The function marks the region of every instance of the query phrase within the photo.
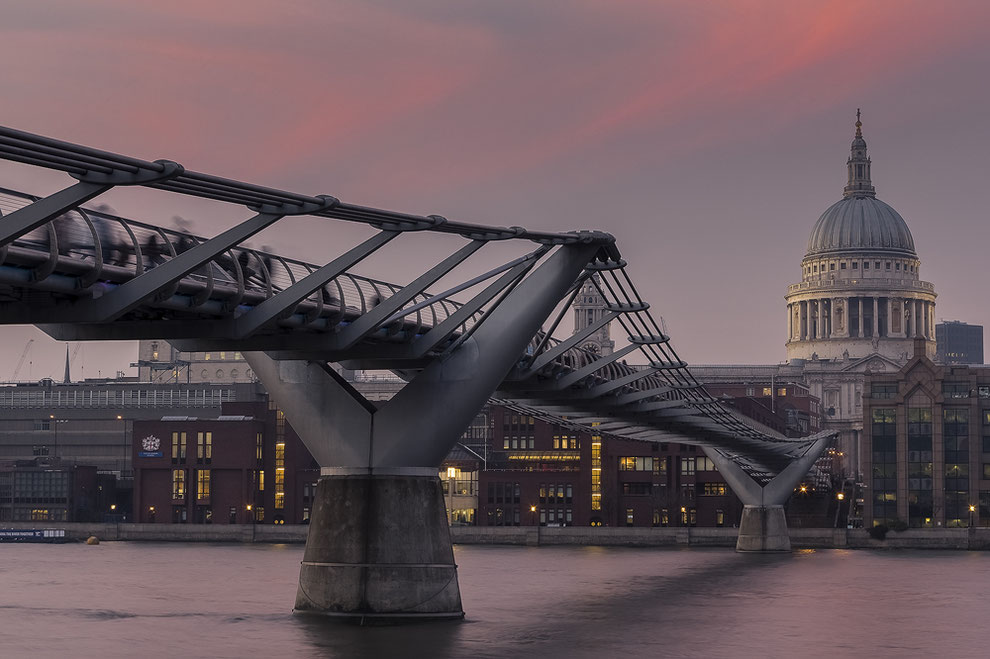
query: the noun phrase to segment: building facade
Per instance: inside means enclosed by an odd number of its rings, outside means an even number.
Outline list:
[[[239,351],[179,351],[166,341],[160,340],[143,340],[138,342],[138,361],[131,365],[138,367],[138,381],[159,384],[182,384],[205,383],[230,384],[255,382],[257,378]]]
[[[112,484],[104,488],[94,466],[78,465],[70,461],[45,457],[0,463],[0,521],[29,521],[42,523],[102,521],[102,512],[116,508],[112,498]]]
[[[493,430],[486,468],[479,473],[478,525],[489,526],[711,526],[735,526],[743,508],[705,454],[696,446],[640,441],[593,433],[580,426],[558,420],[538,418],[513,407],[492,406],[489,410]]]
[[[312,509],[320,469],[280,411],[272,402],[226,403],[220,416],[206,419],[184,416],[171,416],[134,422],[134,520],[146,523],[205,523],[224,524],[247,523],[290,524],[307,523]]]
[[[944,321],[936,325],[936,362],[944,364],[984,364],[983,341],[983,326],[969,324],[959,321]]]
[[[990,526],[990,369],[960,365],[938,365],[927,357],[927,347],[919,340],[917,354],[899,372],[867,375],[863,415],[868,421],[865,434],[864,470],[868,475],[864,488],[864,521],[867,526],[903,522],[912,527],[962,527],[974,525]]]

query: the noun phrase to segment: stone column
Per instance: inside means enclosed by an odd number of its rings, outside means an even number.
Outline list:
[[[787,318],[788,338],[789,342],[793,340],[793,332],[792,315],[792,311],[791,304],[787,304],[786,307]]]
[[[857,298],[858,306],[858,313],[859,311],[858,319],[857,336],[861,338],[864,336],[863,298]]]
[[[905,321],[906,325],[905,327],[908,338],[913,338],[915,329],[914,316],[914,301],[909,298],[905,300],[906,317]]]
[[[809,335],[809,328],[810,320],[809,305],[808,301],[803,301],[799,303],[800,305],[800,325],[799,330],[802,341],[807,340]]]
[[[816,339],[822,339],[824,334],[824,317],[823,300],[819,298],[815,301],[817,310]]]
[[[873,299],[873,332],[872,337],[879,337],[879,320],[878,316],[879,306],[879,301],[878,297],[874,296]]]
[[[892,311],[893,309],[892,298],[888,296],[886,305],[887,309],[887,336],[893,336],[893,321],[892,323],[893,316]]]

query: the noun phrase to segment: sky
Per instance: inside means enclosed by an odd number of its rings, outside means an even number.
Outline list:
[[[655,0],[488,1],[324,0],[210,2],[118,0],[4,0],[0,36],[0,124],[147,159],[170,158],[194,170],[379,207],[482,223],[546,230],[599,229],[613,233],[641,293],[663,319],[681,357],[692,363],[773,363],[785,359],[785,287],[800,280],[800,264],[814,220],[841,195],[856,109],[861,108],[878,197],[897,209],[913,231],[923,278],[937,286],[936,317],[990,325],[987,279],[990,84],[989,4],[980,0],[937,3],[915,0],[663,2]],[[121,190],[100,197],[122,215],[167,224],[180,215],[206,235],[247,216],[246,210],[140,190]],[[287,255],[323,263],[361,233],[355,226],[301,219],[264,239]],[[9,379],[28,338],[36,338],[19,379],[61,376],[65,348],[32,328],[0,328],[0,379]],[[110,376],[137,358],[134,344],[85,344],[74,361],[74,377]],[[46,195],[72,182],[61,174],[0,163],[0,186]],[[400,258],[377,264],[376,277],[403,283],[413,277]],[[428,244],[421,249],[429,257],[444,251]]]

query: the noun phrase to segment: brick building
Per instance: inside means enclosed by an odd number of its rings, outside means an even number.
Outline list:
[[[866,377],[863,403],[865,430],[864,469],[868,477],[864,485],[864,524],[868,526],[904,522],[913,527],[964,527],[973,525],[990,526],[990,369],[963,365],[937,365],[926,356],[924,342],[918,341],[915,355],[898,373],[871,373]]]
[[[157,420],[135,421],[133,438],[134,490],[134,511],[137,522],[206,523],[304,523],[309,519],[319,468],[280,411],[272,404],[265,402],[225,402],[220,417],[205,419],[187,416],[167,416]]]
[[[490,408],[492,436],[487,466],[479,475],[478,525],[495,526],[530,525],[631,526],[729,526],[736,524],[743,508],[704,453],[695,446],[639,441],[592,434],[579,426],[525,414],[516,408],[496,406]]]

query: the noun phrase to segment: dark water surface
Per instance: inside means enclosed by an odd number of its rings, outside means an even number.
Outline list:
[[[726,549],[623,549],[584,547],[456,547],[466,621],[393,627],[359,628],[291,614],[302,546],[106,543],[99,545],[0,545],[0,657],[597,657],[931,657],[990,657],[990,554],[971,552],[929,552],[806,551],[784,556],[741,555]]]

